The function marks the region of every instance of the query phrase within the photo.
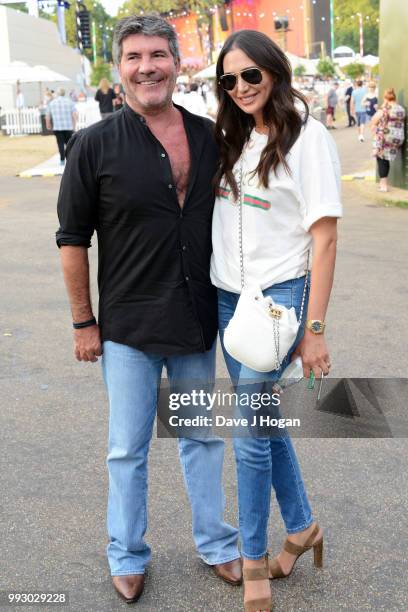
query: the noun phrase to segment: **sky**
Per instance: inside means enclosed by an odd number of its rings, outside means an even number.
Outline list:
[[[123,4],[123,0],[101,0],[101,2],[108,13],[113,16],[116,16],[118,8]]]

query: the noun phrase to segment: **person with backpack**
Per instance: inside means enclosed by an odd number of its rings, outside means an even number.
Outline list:
[[[387,88],[384,93],[384,101],[381,107],[374,115],[371,122],[371,128],[374,134],[374,155],[377,160],[378,172],[380,180],[379,185],[379,191],[384,192],[388,192],[388,184],[387,179],[390,168],[390,162],[395,160],[396,156],[404,141],[404,123],[406,114],[404,108],[397,103],[394,88]]]

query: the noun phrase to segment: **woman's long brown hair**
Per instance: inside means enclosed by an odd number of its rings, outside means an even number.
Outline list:
[[[240,109],[218,82],[220,77],[224,72],[223,65],[226,54],[233,49],[240,49],[259,67],[265,69],[272,76],[273,84],[271,95],[263,110],[264,122],[269,128],[269,137],[256,170],[261,184],[267,188],[270,170],[275,171],[281,162],[288,173],[289,168],[285,158],[298,137],[303,124],[307,121],[309,111],[307,102],[303,95],[291,86],[292,73],[289,61],[279,46],[263,33],[252,30],[242,30],[231,35],[226,41],[219,55],[216,69],[219,106],[215,129],[215,136],[220,149],[220,165],[214,180],[216,186],[218,187],[224,175],[236,199],[238,195],[238,187],[232,171],[235,163],[239,158],[255,124],[253,117]],[[305,113],[303,117],[295,105],[296,98],[305,106]]]

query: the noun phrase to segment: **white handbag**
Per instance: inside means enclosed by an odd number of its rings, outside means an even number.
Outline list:
[[[296,339],[302,320],[309,275],[309,251],[308,253],[306,273],[300,315],[298,321],[294,307],[288,308],[275,302],[270,296],[265,297],[259,286],[245,287],[243,252],[242,227],[242,192],[243,164],[241,157],[238,185],[239,237],[241,283],[241,293],[234,314],[224,332],[224,346],[228,353],[235,359],[249,368],[259,372],[269,372],[280,368],[283,360]]]

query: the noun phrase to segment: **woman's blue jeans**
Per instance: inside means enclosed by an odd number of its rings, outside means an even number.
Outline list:
[[[270,506],[271,486],[274,490],[288,535],[299,532],[310,526],[314,521],[295,451],[290,438],[285,430],[280,429],[270,437],[254,437],[250,436],[233,438],[237,469],[239,518],[242,556],[249,559],[258,559],[263,557],[267,550],[267,532]],[[248,380],[251,380],[251,391],[256,392],[261,390],[265,380],[269,382],[279,379],[282,371],[288,364],[294,349],[303,335],[303,324],[295,341],[280,369],[266,374],[256,372],[239,363],[226,352],[223,341],[224,331],[233,315],[239,298],[238,294],[219,289],[218,294],[219,321],[220,337],[226,363],[231,379],[238,393],[245,380],[245,389],[248,389]],[[263,291],[263,295],[269,295],[279,304],[289,307],[294,306],[299,319],[305,277],[277,284]],[[307,294],[305,306],[305,314],[307,309]]]

